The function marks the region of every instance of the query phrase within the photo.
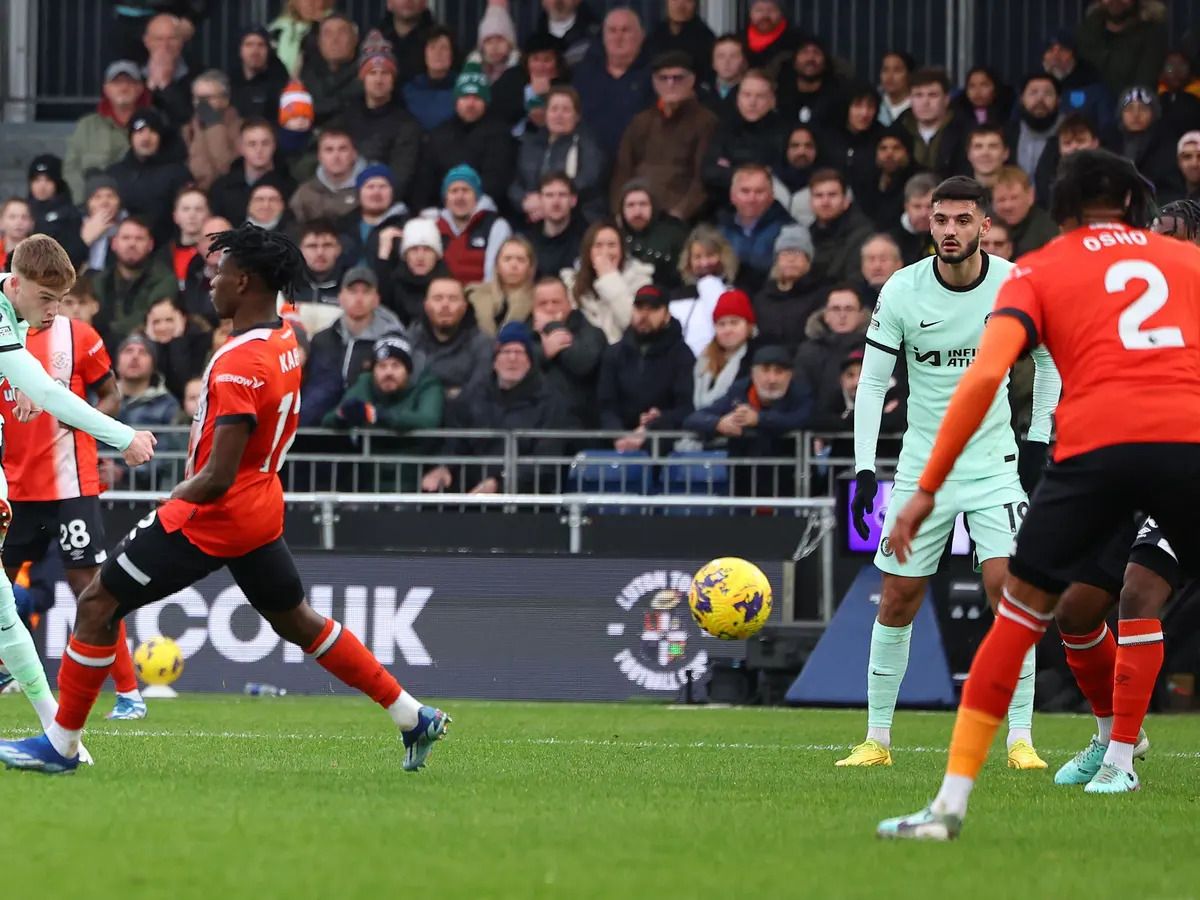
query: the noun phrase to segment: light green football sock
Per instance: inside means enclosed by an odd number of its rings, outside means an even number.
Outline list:
[[[1035,690],[1036,658],[1036,646],[1030,648],[1022,662],[1019,678],[1008,711],[1009,733],[1009,745],[1018,740],[1031,741],[1031,732]]]
[[[896,627],[882,625],[877,619],[873,625],[867,678],[868,720],[868,738],[877,740],[890,748],[890,732],[900,687],[908,665],[912,624]]]
[[[57,711],[57,702],[51,690],[31,635],[17,614],[15,598],[11,584],[4,572],[0,569],[0,657],[36,711],[44,728],[51,724]]]

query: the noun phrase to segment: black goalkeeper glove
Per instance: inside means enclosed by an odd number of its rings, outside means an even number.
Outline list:
[[[1027,495],[1031,495],[1042,477],[1047,462],[1049,447],[1048,443],[1026,440],[1020,443],[1018,461],[1018,474],[1023,489]]]
[[[855,486],[855,494],[851,504],[852,522],[856,532],[865,540],[869,537],[870,528],[865,519],[865,514],[874,512],[875,506],[874,501],[878,488],[877,479],[874,472],[867,470],[857,472]]]

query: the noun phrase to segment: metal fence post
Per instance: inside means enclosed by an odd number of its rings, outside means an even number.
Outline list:
[[[824,532],[821,538],[820,558],[821,572],[821,604],[820,613],[822,621],[826,623],[830,622],[834,613],[834,535],[836,528],[836,516],[831,510],[822,510],[820,514],[821,518],[821,526]]]
[[[569,531],[569,552],[573,555],[577,555],[582,552],[582,528],[585,522],[583,514],[583,506],[579,503],[573,502],[568,505],[567,523]]]
[[[33,119],[36,90],[35,49],[37,41],[37,0],[10,0],[8,7],[7,36],[5,52],[6,64],[3,118],[5,122],[27,122]]]
[[[518,442],[514,432],[510,431],[504,434],[504,456],[503,471],[504,483],[503,487],[504,491],[514,493],[518,492]]]
[[[332,550],[336,548],[336,537],[335,532],[336,514],[333,500],[329,498],[323,498],[320,503],[319,521],[320,525],[322,549],[327,550]]]

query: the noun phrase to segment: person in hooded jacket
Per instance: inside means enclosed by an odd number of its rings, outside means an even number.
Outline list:
[[[807,228],[797,224],[783,227],[776,239],[774,249],[774,262],[765,285],[753,298],[753,306],[761,343],[786,347],[793,355],[805,339],[810,316],[824,305],[827,291],[822,281],[812,273],[813,243]]]
[[[656,203],[650,184],[642,179],[633,179],[622,187],[620,195],[620,208],[614,212],[626,257],[653,266],[653,283],[668,289],[676,287],[681,283],[678,265],[680,253],[688,234],[688,229],[682,222],[662,211]]]
[[[300,185],[290,199],[289,206],[298,221],[303,224],[318,218],[338,218],[352,210],[357,204],[357,178],[367,164],[359,155],[349,134],[342,130],[331,126],[322,131],[317,143],[319,164],[314,176]]]
[[[63,177],[62,160],[51,154],[42,154],[32,160],[28,170],[29,190],[28,202],[34,221],[34,232],[51,236],[62,245],[78,269],[88,258],[88,248],[81,237],[82,216],[72,201],[70,190]]]
[[[855,198],[862,209],[870,214],[875,228],[886,231],[897,227],[904,212],[905,186],[910,178],[919,171],[912,159],[912,136],[902,127],[893,126],[883,130],[877,137],[872,154],[873,164],[868,174],[860,173],[859,180],[851,183]]]
[[[441,192],[443,207],[438,214],[437,223],[443,242],[443,258],[454,277],[466,284],[490,280],[494,277],[496,260],[500,247],[512,234],[511,226],[499,213],[491,196],[484,193],[479,174],[469,165],[459,165],[450,170],[443,179]]]
[[[379,253],[379,235],[384,228],[402,228],[409,217],[408,208],[396,198],[394,175],[385,164],[370,164],[359,173],[356,180],[359,201],[357,207],[336,222],[343,248],[343,257],[355,265],[370,265]]]
[[[280,97],[289,80],[289,74],[272,47],[269,33],[264,25],[250,25],[242,31],[239,40],[239,63],[229,71],[231,103],[243,119],[264,119],[273,118],[277,115]]]
[[[779,73],[778,106],[785,120],[792,123],[810,124],[831,131],[837,131],[846,120],[847,97],[844,85],[834,70],[832,57],[822,41],[814,36],[805,36],[799,42],[791,58],[791,64],[781,66]]]
[[[97,170],[102,170],[116,162],[127,152],[129,145],[128,130],[129,122],[137,111],[151,106],[151,97],[145,86],[144,77],[140,68],[135,62],[126,59],[113,61],[106,68],[99,102],[96,111],[79,119],[67,142],[64,164],[64,176],[74,196],[84,197],[85,178]]]
[[[1134,162],[1140,172],[1157,187],[1168,187],[1177,177],[1175,146],[1179,136],[1170,133],[1161,121],[1161,106],[1158,97],[1151,88],[1134,86],[1124,91],[1119,102],[1116,127],[1102,143]]]
[[[427,218],[417,217],[408,220],[397,235],[395,227],[380,229],[378,252],[372,264],[379,275],[382,303],[395,314],[407,328],[423,316],[424,301],[430,284],[435,278],[453,278],[442,258],[443,248],[442,239],[435,222]]]
[[[150,225],[156,244],[164,247],[173,234],[172,207],[164,198],[173,198],[178,190],[192,180],[184,163],[168,158],[163,148],[168,134],[168,126],[160,114],[151,108],[138,112],[129,122],[130,149],[121,159],[105,171],[117,181],[119,194],[126,210],[131,214],[145,218]]]
[[[435,278],[429,284],[421,317],[406,330],[414,351],[421,354],[430,371],[443,383],[446,401],[456,401],[462,394],[470,392],[489,378],[492,355],[492,339],[481,331],[476,322],[474,308],[467,302],[463,285],[453,278]]]
[[[711,139],[702,168],[702,178],[711,198],[719,200],[722,207],[726,204],[734,172],[744,165],[756,164],[776,170],[783,161],[787,127],[776,109],[774,84],[766,74],[759,70],[751,70],[744,75],[736,97],[734,114],[721,121]]]

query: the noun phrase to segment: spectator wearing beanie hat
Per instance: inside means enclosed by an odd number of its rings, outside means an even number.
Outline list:
[[[391,169],[396,200],[407,199],[417,173],[418,160],[422,137],[421,125],[405,108],[397,86],[397,62],[391,47],[377,31],[371,31],[364,42],[360,55],[358,74],[363,86],[363,93],[346,104],[334,123],[349,133],[360,155],[365,159],[386,165]]]
[[[764,287],[754,295],[753,303],[762,342],[785,347],[794,353],[805,339],[809,318],[823,306],[827,291],[820,278],[812,273],[813,244],[807,228],[798,224],[783,227],[776,239],[774,250],[774,262]]]
[[[184,164],[170,159],[163,148],[171,132],[165,120],[155,109],[147,109],[138,112],[129,122],[130,149],[121,159],[106,170],[118,183],[120,195],[129,213],[144,217],[150,224],[157,246],[165,246],[172,236],[173,229],[171,200],[179,189],[191,181],[191,176]]]
[[[63,164],[60,158],[51,154],[42,154],[32,160],[28,171],[29,187],[29,207],[34,219],[34,232],[48,235],[58,241],[66,250],[72,261],[77,267],[87,259],[87,247],[80,238],[81,217],[79,211],[73,203],[70,190],[63,178]]]
[[[341,235],[345,256],[355,264],[369,265],[379,254],[380,231],[384,228],[401,229],[410,216],[407,206],[396,198],[394,175],[386,165],[375,163],[365,167],[356,177],[358,204],[355,209],[338,220],[336,224]]]
[[[455,115],[430,132],[423,156],[425,162],[424,185],[427,195],[418,205],[433,205],[439,201],[433,194],[451,169],[463,165],[472,167],[482,181],[482,192],[495,199],[503,200],[514,172],[516,148],[509,129],[503,121],[489,114],[491,89],[485,76],[478,72],[462,72],[455,83]]]
[[[445,261],[453,276],[465,284],[493,280],[499,247],[513,234],[510,225],[499,213],[491,197],[484,192],[479,173],[469,165],[457,165],[448,172],[442,182],[443,207],[438,214],[438,227],[443,239]]]
[[[279,107],[279,99],[289,80],[289,73],[272,46],[270,34],[264,25],[250,25],[243,30],[239,39],[239,64],[230,69],[231,99],[232,105],[244,119],[274,118]]]
[[[726,439],[730,458],[794,458],[796,451],[794,433],[808,427],[813,417],[814,399],[810,387],[794,373],[791,355],[782,347],[764,345],[754,352],[749,376],[737,380],[724,396],[690,415],[683,424],[684,429],[696,431],[706,439]],[[796,488],[794,476],[795,466],[791,462],[781,467],[736,467],[734,474],[734,494],[740,496],[791,496]]]
[[[334,12],[321,21],[317,28],[317,52],[306,52],[300,72],[300,79],[312,94],[316,128],[320,128],[332,121],[339,112],[358,100],[364,91],[356,63],[359,43],[357,24],[346,13]]]
[[[713,311],[714,338],[697,357],[694,372],[694,388],[693,397],[695,408],[700,409],[714,402],[727,393],[735,381],[749,374],[753,343],[757,333],[755,314],[748,295],[738,288],[722,293]]]
[[[108,65],[104,73],[101,98],[95,111],[79,119],[67,142],[64,165],[64,176],[75,197],[84,197],[84,182],[87,175],[96,170],[102,170],[119,160],[128,149],[128,123],[136,111],[151,105],[151,97],[145,86],[143,75],[139,64],[127,59],[118,59]]]
[[[541,375],[533,360],[533,337],[525,323],[511,322],[501,328],[496,337],[491,377],[463,394],[459,401],[447,409],[446,424],[447,428],[499,430],[559,430],[576,426],[567,411],[565,401]],[[442,465],[430,471],[423,478],[422,489],[433,492],[450,489],[469,490],[473,493],[496,493],[502,490],[528,492],[550,487],[539,482],[553,477],[546,467],[522,466],[518,468],[517,484],[505,483],[502,466],[493,463],[467,468],[462,483],[456,483],[452,472]],[[447,443],[446,453],[457,456],[503,457],[503,439],[454,438]],[[519,439],[518,453],[530,456],[556,456],[563,452],[561,439]]]
[[[407,221],[399,235],[394,228],[381,229],[377,256],[373,263],[380,277],[380,286],[383,305],[392,310],[406,327],[423,316],[423,306],[429,284],[433,279],[452,277],[442,258],[442,239],[435,220],[417,216]]]
[[[312,95],[299,80],[292,80],[286,86],[280,97],[278,120],[281,129],[278,138],[280,152],[290,158],[294,158],[308,148],[314,133],[313,127],[315,114]]]
[[[518,66],[521,59],[517,46],[515,26],[507,9],[498,5],[489,5],[479,23],[477,31],[477,48],[468,55],[463,71],[479,71],[487,78],[489,85],[494,85],[508,70]]]

